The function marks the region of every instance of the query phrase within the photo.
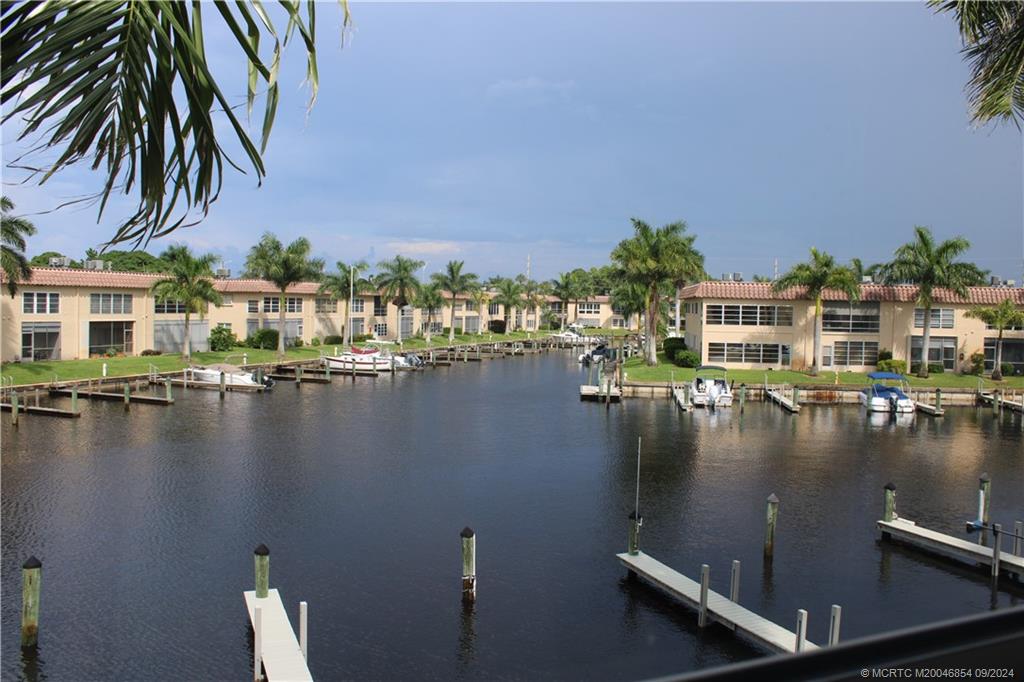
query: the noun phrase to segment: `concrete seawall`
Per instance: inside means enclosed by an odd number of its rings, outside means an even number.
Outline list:
[[[862,386],[824,385],[800,385],[800,404],[857,404]],[[623,387],[623,397],[638,398],[670,398],[671,394],[669,382],[627,382]],[[977,404],[977,390],[964,388],[942,388],[942,406],[972,406]],[[917,402],[934,403],[935,389],[912,389],[910,397]],[[747,400],[759,401],[764,400],[764,390],[762,385],[747,385]],[[739,387],[737,383],[734,387],[734,396]]]

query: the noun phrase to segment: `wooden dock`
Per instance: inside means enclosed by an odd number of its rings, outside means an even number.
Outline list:
[[[612,385],[608,390],[596,385],[589,385],[585,384],[580,386],[580,399],[585,400],[604,401],[607,395],[612,403],[621,401],[622,395],[622,391],[620,387]]]
[[[1008,400],[1003,397],[1000,397],[999,404],[1003,407],[1016,412],[1020,412],[1024,413],[1024,400],[1020,401],[1016,401]],[[986,393],[978,392],[978,399],[984,404],[991,405],[995,400],[994,394],[990,393]]]
[[[689,400],[688,391],[682,388],[674,388],[670,391],[672,392],[672,398],[677,407],[684,412],[689,412],[693,410],[692,402]]]
[[[312,383],[327,384],[331,383],[332,379],[324,374],[318,375],[312,375],[308,374],[304,371],[301,379],[301,383]],[[297,381],[297,374],[276,373],[266,375],[270,378],[276,381],[287,381],[292,382]],[[336,372],[332,371],[332,377],[337,376],[341,372]]]
[[[896,518],[890,522],[879,520],[876,525],[883,533],[902,541],[933,552],[992,567],[995,552],[995,547],[989,547],[973,542],[920,527],[915,522],[902,518]],[[999,564],[1001,569],[1016,574],[1019,578],[1024,575],[1024,558],[1005,551],[999,551]]]
[[[44,407],[31,405],[19,404],[19,413],[32,414],[65,418],[77,418],[81,417],[81,412],[73,412],[69,410],[64,410],[56,408]],[[11,412],[13,408],[10,403],[0,403],[0,411],[7,412]]]
[[[129,402],[132,404],[148,404],[168,406],[174,403],[174,399],[168,399],[162,396],[149,395],[134,393],[129,393]],[[78,391],[77,396],[81,399],[120,402],[124,402],[124,393],[118,393],[94,391]],[[50,389],[49,393],[52,396],[71,397],[72,393],[71,389]]]
[[[261,633],[262,637],[261,656],[267,680],[274,682],[291,682],[312,681],[312,677],[302,650],[293,630],[277,589],[268,589],[268,597],[257,599],[254,590],[243,592],[250,621],[255,628],[254,610],[258,605],[261,609]]]
[[[206,382],[189,380],[187,383],[181,379],[171,379],[171,385],[191,389],[220,390],[220,386],[219,382]],[[225,386],[225,391],[256,392],[261,392],[265,390],[265,386],[259,386],[227,383]],[[160,385],[164,385],[164,379],[157,379],[150,382]]]
[[[916,410],[925,414],[936,417],[940,417],[944,415],[944,409],[936,407],[932,405],[918,401],[916,401],[915,406]]]
[[[744,638],[771,651],[793,653],[797,651],[797,634],[752,612],[726,597],[708,589],[706,603],[709,618],[722,624]],[[636,554],[622,553],[616,556],[624,566],[689,607],[699,612],[701,608],[701,584],[674,570],[642,552]],[[817,645],[805,640],[802,647],[804,651],[818,649]]]
[[[765,386],[764,393],[769,400],[778,404],[784,409],[791,413],[799,413],[801,406],[793,401],[793,399],[785,397],[781,388],[777,387],[769,387]]]

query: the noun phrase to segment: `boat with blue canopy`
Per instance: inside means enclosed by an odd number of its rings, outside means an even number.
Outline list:
[[[861,404],[865,406],[869,412],[910,413],[915,412],[915,404],[908,394],[909,390],[908,381],[904,375],[891,372],[874,372],[867,375],[872,382],[870,386],[862,390],[859,397]]]

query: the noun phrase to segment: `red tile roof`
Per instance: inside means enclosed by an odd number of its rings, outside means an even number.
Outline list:
[[[35,267],[29,280],[20,284],[24,286],[78,286],[112,288],[148,288],[155,282],[165,276],[158,274],[131,272],[88,270],[64,268],[51,268]],[[5,279],[0,274],[0,281],[5,281]]]
[[[683,299],[782,300],[801,300],[806,298],[804,288],[796,287],[775,293],[771,283],[753,282],[707,281],[685,287],[680,294]],[[936,303],[970,303],[978,305],[995,305],[1008,298],[1024,306],[1024,288],[996,287],[969,287],[967,300],[962,299],[953,292],[946,289],[936,289],[933,296]],[[911,285],[861,284],[860,301],[873,301],[914,302],[917,297],[918,287]],[[828,290],[824,294],[825,300],[848,300],[847,296],[841,292]]]

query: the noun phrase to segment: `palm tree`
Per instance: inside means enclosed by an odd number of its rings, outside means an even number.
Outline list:
[[[190,318],[192,314],[200,314],[200,319],[210,302],[218,306],[222,300],[220,293],[214,288],[212,266],[219,259],[214,253],[196,257],[185,244],[168,247],[160,257],[169,264],[169,276],[153,283],[151,291],[159,302],[176,301],[184,305],[184,334],[182,357],[188,363],[191,358]]]
[[[351,328],[350,319],[351,301],[354,296],[365,292],[370,289],[372,285],[369,280],[361,276],[361,272],[367,270],[370,266],[364,261],[358,261],[350,265],[338,260],[336,264],[338,274],[328,274],[323,277],[317,293],[324,294],[335,300],[345,301],[345,308],[343,338],[343,345],[349,345]]]
[[[853,271],[848,267],[837,265],[833,256],[811,247],[811,261],[796,265],[774,282],[773,289],[778,292],[795,287],[801,287],[805,289],[804,295],[815,302],[813,359],[810,371],[811,376],[817,376],[821,360],[821,326],[823,293],[827,289],[837,291],[846,294],[851,302],[858,300],[860,291],[859,283]]]
[[[25,218],[11,216],[15,207],[12,201],[6,196],[1,196],[0,201],[0,209],[2,213],[0,219],[0,266],[7,281],[7,288],[12,298],[16,295],[18,282],[31,279],[31,268],[24,253],[26,249],[26,237],[34,235],[36,231],[35,226]]]
[[[512,279],[505,278],[496,283],[496,294],[493,299],[494,302],[504,307],[505,332],[507,335],[511,329],[513,320],[512,315],[513,308],[519,308],[523,306],[523,301],[522,297],[523,293],[522,285]]]
[[[1001,366],[1002,362],[1002,344],[1004,331],[1011,328],[1024,328],[1024,310],[1018,309],[1012,299],[1006,298],[996,307],[976,307],[965,312],[967,317],[981,320],[994,329],[998,330],[995,359],[991,376],[994,381],[1002,380]]]
[[[655,230],[643,221],[633,218],[634,236],[619,243],[611,254],[612,259],[626,280],[642,287],[645,292],[645,363],[652,366],[657,364],[657,335],[662,299],[662,287],[676,280],[679,274],[694,258],[692,241],[684,233],[687,225],[681,221],[665,225]]]
[[[416,297],[421,285],[415,274],[417,270],[424,266],[424,262],[397,255],[392,259],[381,261],[378,266],[382,270],[375,279],[375,284],[381,291],[381,295],[392,302],[397,306],[399,319],[398,323],[397,340],[400,344],[402,340],[402,310]]]
[[[432,280],[450,293],[451,301],[452,318],[449,330],[449,343],[454,343],[455,325],[454,315],[456,298],[473,290],[479,284],[477,274],[461,272],[465,261],[452,261],[448,262],[444,272],[434,273]]]
[[[642,319],[646,305],[646,289],[638,283],[626,281],[620,278],[619,283],[611,290],[611,301],[613,306],[621,310],[627,327],[630,318],[635,315]]]
[[[546,297],[549,291],[548,283],[544,282],[540,283],[533,280],[524,278],[521,284],[523,291],[523,299],[527,314],[532,308],[535,322],[535,330],[539,330],[540,325],[541,309],[546,302]]]
[[[572,271],[564,273],[560,273],[557,279],[551,282],[552,293],[562,302],[562,313],[560,317],[560,328],[564,330],[568,315],[569,306],[573,302],[585,297],[584,284],[576,271]]]
[[[435,314],[444,307],[444,293],[441,285],[437,282],[433,282],[422,285],[418,291],[414,303],[415,306],[425,311],[427,315],[425,338],[428,347],[431,341],[431,326]],[[449,337],[450,343],[453,339]]]
[[[703,255],[693,247],[697,235],[687,235],[683,237],[686,243],[686,249],[683,257],[678,264],[678,268],[672,279],[672,283],[674,291],[674,332],[677,337],[681,330],[681,310],[680,291],[686,284],[695,282],[705,278],[704,261]]]
[[[940,13],[955,12],[964,46],[963,53],[966,59],[972,62],[972,77],[968,85],[973,120],[982,125],[993,119],[1012,120],[1019,125],[1024,118],[1024,50],[1020,49],[1024,41],[1024,3],[1016,2],[945,0],[930,0],[929,5]]]
[[[892,261],[881,266],[879,270],[883,280],[888,284],[908,283],[918,286],[917,302],[924,310],[922,356],[917,375],[922,378],[928,377],[928,360],[930,345],[931,317],[935,288],[945,288],[966,299],[969,286],[982,284],[986,273],[972,263],[956,262],[956,258],[970,248],[969,240],[956,236],[937,245],[928,227],[916,226],[914,240],[897,248]]]
[[[311,89],[310,108],[317,97],[318,83],[314,30],[316,3],[280,2],[288,26],[283,37],[275,29],[270,16],[258,0],[213,4],[248,66],[248,112],[252,110],[258,88],[266,87],[260,148],[253,142],[234,112],[236,103],[224,95],[213,75],[205,50],[203,3],[121,0],[112,2],[4,2],[2,8],[4,66],[0,99],[10,105],[2,120],[26,121],[17,138],[25,142],[38,162],[20,161],[42,185],[55,173],[85,160],[96,168],[102,165],[102,189],[86,199],[99,199],[100,216],[112,194],[138,189],[138,202],[134,214],[121,224],[111,242],[152,239],[182,227],[191,208],[205,215],[221,190],[224,166],[236,167],[225,151],[232,146],[217,132],[230,130],[260,182],[266,173],[263,158],[279,100],[278,77],[282,48],[294,34],[300,36],[307,59],[306,79]],[[261,38],[272,47],[269,61],[260,55]],[[174,214],[179,198],[186,202],[181,217]],[[345,26],[349,21],[347,1],[343,0]]]
[[[286,307],[285,295],[288,287],[304,281],[316,281],[321,278],[324,265],[323,259],[310,258],[311,245],[307,238],[298,238],[286,247],[271,233],[267,232],[262,237],[259,243],[251,248],[246,260],[245,276],[266,280],[273,283],[279,290],[278,356],[281,361],[285,356],[285,329]]]
[[[482,286],[477,286],[470,291],[470,297],[477,309],[480,322],[477,332],[482,334],[486,330],[485,317],[490,300],[488,292]]]

